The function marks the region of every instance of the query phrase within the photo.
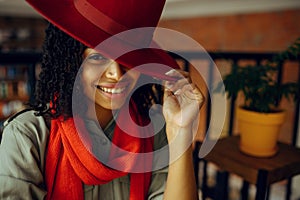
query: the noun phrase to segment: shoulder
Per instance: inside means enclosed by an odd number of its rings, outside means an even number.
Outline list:
[[[35,111],[31,109],[25,109],[15,114],[9,118],[4,122],[4,128],[11,126],[19,125],[29,129],[31,129],[37,126],[43,125],[45,124],[44,119],[42,116],[37,116]]]
[[[30,109],[26,109],[19,112],[7,119],[4,123],[3,135],[6,134],[21,134],[30,138],[36,140],[36,142],[40,142],[46,140],[47,137],[49,132],[45,121],[43,117],[35,115],[36,111]]]
[[[44,195],[45,193],[43,186],[44,182],[44,177],[43,177],[45,166],[45,161],[49,131],[45,124],[43,117],[35,115],[35,111],[31,110],[25,110],[16,114],[7,120],[3,131],[2,140],[0,146],[0,186],[2,190],[0,190],[0,196],[7,194],[12,194],[29,196],[38,195]],[[12,183],[16,185],[12,187]]]

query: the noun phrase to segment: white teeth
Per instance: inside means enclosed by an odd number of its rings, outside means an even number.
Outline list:
[[[97,86],[97,88],[107,93],[115,94],[119,94],[123,92],[125,89],[125,87],[121,88],[108,88]]]

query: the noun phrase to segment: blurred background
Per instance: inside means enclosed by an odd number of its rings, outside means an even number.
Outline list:
[[[300,0],[167,0],[159,26],[177,31],[190,37],[197,42],[209,53],[216,53],[220,52],[231,53],[266,53],[283,51],[295,40],[300,37]],[[0,119],[2,123],[10,115],[23,107],[23,102],[31,99],[35,84],[39,71],[39,58],[44,37],[44,30],[47,24],[24,0],[0,0]],[[284,102],[289,114],[279,136],[279,141],[290,144],[300,145],[300,131],[295,129],[295,124],[300,122],[295,120],[295,113],[299,113],[299,109],[294,103]],[[284,68],[282,72],[283,81],[298,81],[299,68],[294,63]],[[230,180],[230,199],[240,199],[239,190],[242,182],[238,176],[232,176]],[[285,181],[274,184],[270,199],[284,199]],[[192,52],[194,47],[178,45],[166,36],[166,41],[173,51]],[[293,178],[292,199],[300,199],[300,176]],[[222,62],[216,66],[222,75],[228,73],[228,64]],[[234,125],[231,131],[225,123],[222,137],[231,133],[235,135],[238,131]],[[201,141],[205,135],[206,128],[199,128],[196,139]],[[213,183],[216,167],[210,164],[209,171]],[[250,187],[250,196],[252,199],[255,188]],[[297,137],[295,142],[292,134],[297,130]],[[203,81],[200,76],[195,75],[196,81]],[[204,116],[207,110],[204,106],[202,111]],[[204,127],[206,122],[202,120],[200,124]],[[227,118],[226,122],[233,119]]]

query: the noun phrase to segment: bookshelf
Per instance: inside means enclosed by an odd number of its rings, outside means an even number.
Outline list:
[[[33,94],[34,92],[36,79],[38,71],[41,54],[40,53],[45,34],[45,29],[48,23],[47,21],[41,18],[29,17],[6,16],[4,15],[0,17],[0,134],[2,129],[4,120],[13,114],[23,108],[25,102],[29,102],[33,100]]]
[[[2,129],[3,123],[7,118],[19,110],[23,109],[25,103],[32,101],[36,83],[37,75],[39,71],[39,64],[41,56],[41,52],[29,51],[24,52],[0,52],[0,130]]]

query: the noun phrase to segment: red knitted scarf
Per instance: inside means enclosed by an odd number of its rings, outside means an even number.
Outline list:
[[[51,121],[51,128],[46,159],[46,165],[45,172],[47,191],[47,199],[64,200],[80,200],[84,199],[83,184],[94,185],[104,184],[116,178],[126,175],[128,173],[113,169],[101,163],[91,152],[91,142],[86,131],[83,120],[77,117],[64,120],[61,118],[55,119]],[[152,152],[153,144],[153,137],[145,139],[131,136],[124,132],[116,123],[112,142],[120,148],[135,153]],[[150,184],[151,172],[144,173],[130,173],[130,200],[141,200],[146,198]],[[126,164],[126,169],[129,169],[136,164],[132,156],[120,155],[115,156],[111,153],[112,162],[122,165]],[[135,104],[131,101],[130,112],[133,119],[141,124],[145,124],[142,117],[137,114]],[[117,120],[128,120],[128,116],[125,115],[126,111],[121,110]],[[144,162],[148,169],[151,163]],[[80,127],[80,131],[77,131],[78,127]]]

